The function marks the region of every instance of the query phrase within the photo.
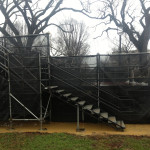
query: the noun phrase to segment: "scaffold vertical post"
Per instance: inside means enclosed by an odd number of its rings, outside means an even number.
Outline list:
[[[50,61],[50,40],[49,33],[47,33],[47,53],[48,67],[48,87],[50,85],[51,73],[50,68],[51,70]],[[52,108],[52,99],[50,100],[50,104],[49,115],[50,121],[51,123],[52,115],[51,113],[53,111],[51,110]],[[50,94],[52,94],[51,91]]]
[[[98,107],[100,107],[100,55],[98,52],[97,57],[97,87],[98,91],[97,89],[97,95]]]
[[[39,54],[39,85],[40,99],[40,130],[44,129],[43,128],[43,121],[42,112],[43,114],[42,109],[42,95],[41,82],[41,63],[40,52]]]
[[[80,131],[79,122],[79,113],[80,109],[79,111],[79,105],[77,103],[77,126],[76,130],[77,132]]]
[[[84,123],[84,111],[82,107],[82,123]]]
[[[9,115],[10,119],[9,117],[10,125],[10,129],[12,129],[12,107],[11,94],[11,89],[10,76],[10,58],[9,54],[7,54],[8,64],[8,84],[9,88],[8,86],[9,90],[8,93],[9,91],[9,114],[10,116]]]
[[[4,45],[2,46],[6,47],[6,39],[4,38],[3,40],[4,44],[3,42]],[[4,58],[4,64],[7,65],[7,62]],[[7,76],[7,73],[5,71],[5,76]],[[4,56],[7,60],[7,56],[4,55]]]
[[[47,33],[47,52],[48,66],[48,70],[49,82],[50,84],[50,76],[51,78],[50,71],[50,46],[49,41],[50,43],[49,33]]]

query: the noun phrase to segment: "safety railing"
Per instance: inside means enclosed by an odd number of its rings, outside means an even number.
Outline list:
[[[51,63],[50,62],[51,74],[52,79],[51,80],[53,84],[54,80],[56,80],[79,92],[78,94],[80,95],[82,94],[86,97],[92,101],[94,101],[94,103],[98,103],[99,100],[99,103],[108,107],[115,110],[115,111],[122,112],[131,112],[131,107],[130,110],[128,110],[122,111],[123,110],[119,107],[118,103],[119,104],[123,101],[127,101],[127,99],[125,100],[126,99],[122,99],[113,94],[106,91],[101,88],[99,89],[95,86],[80,78],[67,71],[62,68],[55,65]],[[114,103],[112,103],[109,101],[100,96],[98,98],[98,95],[89,94],[82,88],[71,83],[70,81],[70,84],[67,80],[67,75],[71,76],[74,80],[76,79],[82,82],[82,83],[86,83],[86,85],[90,86],[88,87],[92,87],[94,90],[98,90],[101,94],[102,92],[104,93],[110,96],[108,97],[112,99],[115,99],[116,102]],[[57,69],[60,71],[65,73],[66,75],[66,79],[62,79],[62,77],[58,75],[57,74],[54,70]],[[132,102],[133,101],[132,99],[128,99],[128,100]]]

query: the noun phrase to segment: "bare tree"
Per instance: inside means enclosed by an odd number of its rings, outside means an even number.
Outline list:
[[[97,19],[102,21],[97,25],[99,25],[104,24],[106,28],[105,29],[102,33],[107,32],[111,30],[116,30],[116,31],[121,28],[123,32],[124,32],[128,35],[131,42],[132,42],[139,52],[147,52],[147,48],[150,37],[150,1],[148,0],[98,0],[89,0],[84,3],[84,0],[81,1],[83,2],[81,2],[85,12],[83,13],[88,17]],[[94,12],[93,9],[96,8]],[[92,15],[92,11],[93,13],[95,15]]]
[[[58,29],[58,36],[55,40],[56,49],[53,49],[54,52],[55,50],[55,55],[73,56],[78,56],[87,54],[89,51],[90,46],[89,45],[87,39],[88,41],[88,29],[83,22],[78,22],[78,21],[71,18],[64,21],[59,25],[62,29],[70,32],[64,32],[60,29]]]
[[[27,34],[30,35],[36,35],[40,33],[49,26],[52,25],[54,25],[59,26],[55,24],[51,22],[50,22],[52,17],[56,16],[55,15],[63,10],[75,10],[71,8],[67,8],[62,6],[64,0],[45,0],[43,4],[43,1],[41,0],[33,0],[35,1],[29,0],[0,0],[0,10],[2,17],[0,25],[0,32],[5,36],[10,36],[9,32],[7,32],[7,28],[9,27],[9,28],[15,37],[22,34],[17,27],[16,25],[15,27],[15,22],[19,19],[25,20],[24,21],[27,28]],[[23,44],[20,38],[18,37],[16,38],[9,38],[9,39],[13,45],[14,44],[17,47],[23,47]],[[26,43],[26,47],[31,47],[36,36],[28,39]]]

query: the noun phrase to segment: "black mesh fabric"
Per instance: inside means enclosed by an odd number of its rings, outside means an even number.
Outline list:
[[[51,85],[58,85],[62,89],[66,89],[67,92],[73,93],[73,96],[78,96],[82,99],[88,101],[89,104],[94,104],[95,107],[98,107],[98,100],[100,104],[100,108],[113,114],[120,118],[124,119],[127,122],[133,122],[131,123],[140,122],[149,122],[148,117],[149,119],[149,105],[150,107],[149,95],[150,83],[149,85],[150,71],[149,60],[150,54],[140,54],[135,53],[131,54],[120,54],[105,55],[87,56],[65,57],[51,57]]]
[[[0,73],[1,77],[0,98],[1,102],[0,109],[0,120],[8,120],[10,116],[9,101],[9,92],[8,71],[10,75],[10,93],[19,101],[18,103],[13,97],[11,97],[12,105],[12,117],[18,119],[35,119],[24,107],[19,104],[20,101],[21,105],[22,104],[28,109],[35,115],[40,118],[40,97],[41,91],[40,93],[41,85],[41,73],[42,63],[43,65],[42,59],[47,62],[48,50],[49,49],[48,44],[48,35],[31,35],[31,36],[9,37],[1,37],[0,40],[0,46],[1,44],[0,51]],[[13,41],[17,41],[17,45],[13,43]],[[21,43],[18,42],[18,39],[20,39]],[[5,81],[2,80],[5,79]]]

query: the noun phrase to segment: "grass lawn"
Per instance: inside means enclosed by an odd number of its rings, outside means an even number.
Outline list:
[[[39,133],[7,133],[3,134],[0,134],[0,150],[150,150],[150,137],[127,136],[114,135],[114,136],[110,135],[100,136],[86,136],[84,137],[73,135],[62,133],[45,134]]]

